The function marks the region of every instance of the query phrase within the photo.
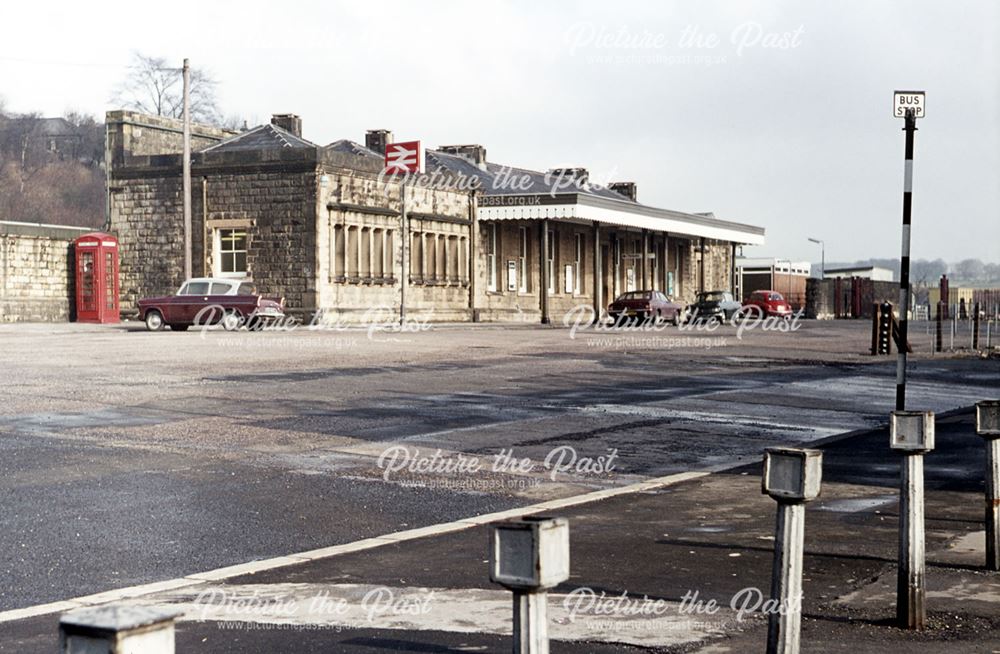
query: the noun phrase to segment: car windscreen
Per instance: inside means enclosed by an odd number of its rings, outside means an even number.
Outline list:
[[[774,301],[782,301],[785,299],[778,293],[773,293],[769,295],[769,300]]]
[[[649,292],[641,291],[634,291],[632,292],[628,292],[621,295],[615,301],[642,300],[649,299]]]
[[[191,282],[182,288],[179,294],[184,295],[208,295],[210,284],[207,282]]]
[[[720,302],[724,300],[724,293],[706,293],[698,297],[700,300],[706,302]]]
[[[245,283],[241,283],[237,291],[237,295],[254,295],[256,292],[254,285],[251,283],[243,282]]]

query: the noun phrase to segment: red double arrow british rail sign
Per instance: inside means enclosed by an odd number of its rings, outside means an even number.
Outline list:
[[[420,141],[405,142],[391,143],[386,146],[384,165],[385,163],[385,172],[390,174],[417,173],[420,171]]]

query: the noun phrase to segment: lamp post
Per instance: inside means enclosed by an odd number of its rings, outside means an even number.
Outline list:
[[[825,278],[825,243],[823,240],[810,237],[807,240],[813,243],[821,245],[821,279]]]

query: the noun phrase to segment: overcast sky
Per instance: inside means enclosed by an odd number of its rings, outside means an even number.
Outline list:
[[[637,181],[640,202],[683,211],[713,211],[718,217],[767,227],[767,245],[746,250],[746,254],[819,261],[819,248],[806,238],[825,239],[827,261],[899,256],[903,144],[902,121],[891,116],[893,89],[925,89],[928,109],[916,137],[912,253],[915,258],[1000,260],[1000,3],[923,1],[667,2],[352,2],[241,2],[108,3],[12,3],[4,6],[4,37],[0,44],[0,93],[10,110],[60,115],[72,109],[102,116],[134,50],[180,62],[186,56],[217,79],[221,111],[264,123],[272,113],[295,112],[303,117],[305,137],[323,145],[341,137],[363,142],[366,128],[391,128],[398,140],[420,139],[427,146],[455,143],[483,143],[491,161],[539,169],[565,165],[587,167],[598,181]]]

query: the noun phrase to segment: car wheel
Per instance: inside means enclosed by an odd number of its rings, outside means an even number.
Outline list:
[[[242,318],[237,311],[227,311],[221,319],[221,324],[226,331],[235,331],[239,329],[242,324]]]
[[[145,324],[148,331],[158,331],[162,330],[165,324],[161,313],[155,309],[147,312],[145,319]]]
[[[680,313],[679,311],[675,311],[671,322],[673,326],[679,326],[681,321],[680,320]]]
[[[265,326],[265,321],[260,318],[256,317],[251,317],[247,322],[247,327],[248,331],[262,331]]]
[[[177,324],[169,324],[171,331],[175,331],[180,332],[187,331],[190,325],[183,324],[185,325]]]

